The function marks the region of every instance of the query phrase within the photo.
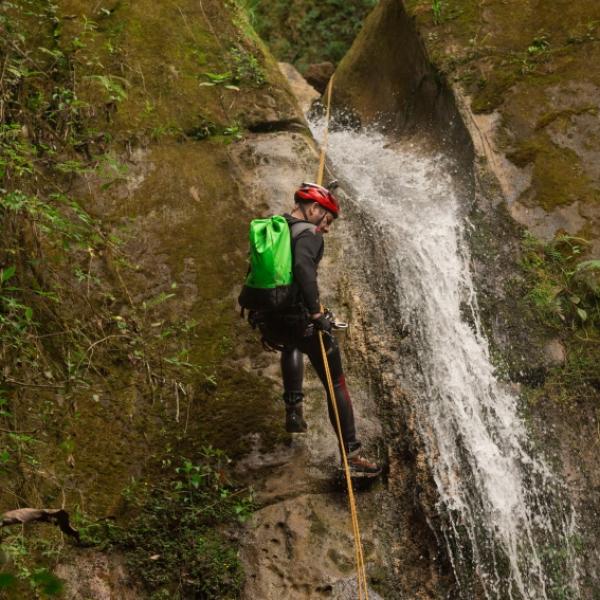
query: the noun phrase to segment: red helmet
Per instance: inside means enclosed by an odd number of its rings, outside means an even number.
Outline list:
[[[294,193],[294,200],[298,203],[303,201],[316,202],[332,214],[334,218],[337,218],[340,210],[339,203],[327,188],[313,183],[302,183],[300,188]]]

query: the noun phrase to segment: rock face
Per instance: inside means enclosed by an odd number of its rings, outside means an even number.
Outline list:
[[[304,74],[305,80],[321,93],[325,92],[328,83],[335,70],[335,66],[330,62],[323,62],[321,63],[314,63],[308,66]]]
[[[600,177],[597,166],[600,149],[597,113],[599,109],[598,74],[588,66],[598,62],[598,4],[584,1],[555,4],[550,11],[536,12],[531,2],[524,3],[529,17],[522,19],[523,2],[468,9],[459,2],[451,6],[442,3],[441,15],[433,15],[430,2],[385,0],[371,14],[357,40],[337,69],[337,101],[340,106],[352,106],[366,121],[385,120],[397,128],[413,124],[432,124],[443,127],[447,135],[454,121],[454,102],[445,94],[442,79],[451,86],[478,154],[484,157],[499,182],[512,218],[547,240],[561,229],[575,235],[583,231],[593,242],[593,253],[598,253]]]
[[[445,141],[452,140],[454,152],[467,164],[472,160],[472,142],[465,129],[452,96],[441,85],[436,69],[428,62],[422,41],[415,31],[414,24],[407,14],[401,1],[384,0],[378,4],[368,17],[355,42],[337,68],[335,90],[333,104],[341,110],[351,112],[365,125],[377,125],[399,132],[409,133],[418,128],[421,134],[443,130]]]
[[[538,11],[534,2],[485,3],[382,0],[366,21],[364,27],[336,72],[335,103],[340,110],[351,112],[363,125],[383,125],[391,137],[405,133],[437,138],[437,145],[453,157],[465,182],[464,209],[472,224],[470,242],[482,316],[490,343],[511,380],[522,384],[523,399],[537,438],[549,458],[558,462],[572,500],[580,514],[580,527],[587,549],[582,553],[584,598],[592,598],[598,583],[598,555],[593,549],[599,530],[593,522],[600,508],[596,485],[599,470],[588,458],[584,439],[595,439],[592,420],[578,416],[594,410],[598,400],[598,377],[583,365],[597,363],[597,333],[590,327],[574,338],[569,327],[559,325],[549,328],[539,321],[525,300],[528,282],[523,270],[521,238],[525,229],[548,241],[561,232],[587,238],[586,259],[600,255],[599,205],[600,181],[595,158],[600,150],[597,128],[600,99],[598,92],[598,4],[584,1],[555,3],[549,10]],[[570,375],[573,368],[584,369],[591,384],[584,391]],[[551,386],[559,388],[568,405],[561,404]]]
[[[234,458],[236,480],[256,490],[257,508],[242,535],[245,597],[269,600],[324,597],[350,598],[356,595],[353,542],[344,489],[337,486],[337,451],[320,384],[307,376],[307,409],[310,432],[301,442],[284,433],[278,360],[262,350],[257,336],[239,316],[236,300],[246,268],[247,230],[249,219],[289,209],[294,188],[303,180],[314,179],[318,155],[290,87],[234,2],[184,0],[176,6],[154,2],[116,3],[112,10],[76,0],[63,0],[55,8],[65,45],[72,41],[67,32],[81,23],[98,55],[83,65],[107,65],[102,80],[82,69],[76,71],[78,92],[90,102],[86,127],[104,134],[91,142],[86,152],[103,153],[69,178],[68,185],[113,245],[85,256],[85,272],[74,278],[68,263],[60,274],[73,285],[76,298],[68,311],[50,325],[50,344],[70,320],[84,319],[90,305],[102,335],[85,340],[82,377],[63,384],[35,371],[21,376],[33,385],[9,391],[20,409],[19,430],[39,432],[40,450],[27,456],[27,470],[3,471],[0,501],[9,508],[17,495],[33,506],[62,501],[66,507],[79,506],[92,523],[87,532],[116,524],[126,530],[156,487],[170,496],[181,457],[201,463],[207,443]],[[358,495],[358,504],[370,585],[391,598],[400,578],[415,598],[435,598],[444,587],[436,563],[423,570],[420,557],[437,553],[420,508],[413,506],[412,473],[405,480],[391,489],[380,483]],[[68,547],[56,539],[60,554],[50,567],[65,583],[65,597],[77,600],[149,597],[180,592],[188,565],[177,559],[157,577],[145,577],[188,544],[168,529],[168,548],[156,548],[162,521],[144,529],[151,552],[132,558],[138,548],[126,547],[121,553]],[[356,349],[348,375],[361,438],[370,453],[384,463],[389,452],[375,400],[380,382],[369,379],[378,362],[359,333],[348,335]],[[352,272],[364,269],[363,263],[339,267],[352,230],[343,223],[322,264],[322,292],[328,302],[356,315],[357,331],[363,330],[360,285]],[[307,108],[316,94],[295,72],[292,84]],[[104,104],[91,80],[122,93]],[[227,537],[231,547],[240,531],[216,528],[206,534]],[[390,465],[395,474],[404,468],[396,458]],[[368,354],[373,370],[360,370]],[[24,559],[32,570],[38,555]],[[50,347],[58,363],[62,348]]]
[[[293,65],[286,63],[279,63],[280,69],[287,79],[291,89],[298,102],[303,114],[308,113],[314,101],[320,98],[320,93],[311,85],[302,76]]]
[[[327,421],[320,385],[310,388],[311,449],[293,442],[284,431],[277,357],[262,351],[258,337],[240,317],[236,301],[246,268],[248,222],[253,218],[289,209],[293,191],[301,181],[314,178],[317,154],[289,85],[235,3],[183,1],[176,6],[151,2],[117,3],[113,11],[68,0],[56,7],[66,41],[68,27],[101,19],[93,40],[103,64],[128,75],[120,99],[89,113],[94,122],[85,124],[102,131],[103,155],[67,183],[107,235],[121,240],[103,255],[88,255],[85,269],[93,283],[73,282],[76,302],[55,328],[85,315],[88,306],[110,307],[106,322],[96,315],[106,331],[95,340],[87,340],[85,384],[72,380],[65,386],[29,373],[18,374],[34,384],[10,391],[21,411],[19,431],[39,431],[40,450],[26,459],[40,471],[3,470],[0,500],[5,508],[14,507],[15,495],[33,507],[62,501],[66,507],[80,506],[93,522],[109,517],[125,527],[129,516],[122,492],[135,481],[171,491],[175,464],[166,471],[158,466],[184,456],[196,462],[208,443],[239,461],[238,478],[256,489],[262,508],[256,513],[244,552],[248,598],[309,597],[352,588],[353,548],[343,495],[329,488],[330,475],[336,476],[335,438]],[[129,558],[66,547],[58,541],[62,553],[51,567],[66,582],[65,596],[73,599],[140,598],[178,588],[181,564],[171,571],[175,582],[148,583],[143,574],[166,558],[159,550],[144,557],[144,569],[131,568]],[[366,384],[357,380],[355,400],[365,443],[375,448],[379,430]],[[368,559],[381,582],[386,560],[374,534],[374,519],[363,520]],[[87,71],[77,71],[79,92],[99,96]],[[301,80],[309,100],[316,92]],[[73,265],[62,265],[66,282]],[[145,501],[133,491],[128,499]],[[61,348],[50,348],[59,361]],[[100,292],[94,282],[107,281]]]
[[[309,432],[270,451],[261,451],[258,438],[256,449],[240,461],[236,468],[240,477],[256,488],[258,507],[243,535],[241,554],[246,570],[243,598],[291,599],[330,597],[343,600],[357,597],[353,540],[344,484],[339,478],[336,440],[328,419],[321,385],[311,373],[305,389]],[[335,230],[326,240],[326,253],[319,270],[320,287],[325,305],[334,307],[340,320],[352,319],[351,331],[340,337],[347,364],[347,379],[357,420],[357,431],[367,451],[381,462],[391,461],[389,467],[394,473],[394,483],[357,489],[357,504],[370,584],[385,597],[394,597],[397,589],[410,590],[414,599],[436,598],[446,586],[444,566],[423,558],[437,555],[436,545],[425,523],[425,517],[413,501],[415,479],[427,476],[424,471],[416,474],[410,459],[405,464],[390,449],[397,444],[409,445],[407,440],[390,435],[390,427],[382,421],[380,395],[400,395],[396,381],[381,382],[381,356],[374,340],[367,344],[367,335],[376,338],[369,311],[369,285],[357,274],[365,272],[364,255],[349,256],[348,251],[355,252],[361,226],[345,207],[345,218],[336,222]],[[313,177],[318,165],[313,145],[302,135],[281,132],[272,135],[255,137],[236,147],[236,172],[246,189],[254,190],[248,201],[258,205],[264,202],[264,211],[279,213],[289,208],[288,190],[301,178]],[[277,379],[277,366],[263,353],[264,361],[271,365],[265,371]],[[283,421],[283,407],[280,402],[278,410]],[[372,588],[369,597],[380,597]]]
[[[600,143],[597,114],[600,107],[600,73],[592,65],[597,64],[600,53],[598,44],[600,9],[597,3],[584,0],[554,3],[549,10],[538,10],[535,2],[513,2],[476,6],[461,1],[448,5],[442,4],[439,14],[433,14],[430,3],[418,0],[409,0],[406,4],[408,14],[412,17],[434,65],[464,98],[465,123],[473,130],[473,138],[483,146],[479,154],[487,155],[489,168],[497,175],[511,215],[538,236],[549,240],[560,229],[574,235],[582,233],[593,241],[592,254],[600,255],[600,174],[598,170]]]

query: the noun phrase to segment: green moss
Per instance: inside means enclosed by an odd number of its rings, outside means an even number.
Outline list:
[[[254,436],[258,434],[259,450],[266,451],[272,449],[275,444],[289,440],[289,435],[285,433],[283,426],[283,407],[279,392],[268,379],[240,371],[231,367],[222,367],[215,370],[212,379],[216,384],[207,386],[206,380],[200,380],[195,386],[197,402],[193,421],[190,426],[190,433],[220,448],[225,448],[232,458],[238,458],[254,448]]]
[[[516,149],[508,153],[507,156],[516,166],[523,168],[535,161],[537,157],[543,149],[542,143],[538,139],[530,138],[519,143]]]
[[[480,79],[477,82],[478,91],[474,95],[471,104],[472,110],[476,113],[486,113],[491,112],[496,109],[503,103],[506,92],[514,85],[518,78],[514,70],[504,69],[493,73],[488,80]]]
[[[551,210],[557,206],[570,204],[576,201],[584,202],[595,202],[600,200],[600,192],[583,170],[578,155],[570,149],[556,146],[545,133],[538,133],[518,143],[516,149],[507,153],[507,157],[516,165],[522,168],[533,164],[532,177],[532,189],[535,194],[535,202],[547,210]]]
[[[600,201],[600,190],[595,187],[584,171],[578,156],[573,150],[566,148],[560,148],[548,141],[536,155],[533,172],[532,185],[536,193],[536,202],[548,211],[559,205],[568,204],[578,201],[583,203]]]
[[[45,292],[47,280],[70,293],[36,313],[48,337],[31,339],[31,357],[18,356],[19,378],[33,384],[0,388],[3,426],[36,432],[36,437],[0,435],[16,443],[14,456],[1,465],[8,484],[0,495],[7,508],[18,498],[33,506],[56,505],[81,506],[90,516],[116,515],[121,526],[131,516],[123,513],[121,490],[134,479],[151,479],[157,487],[170,482],[158,466],[174,452],[195,458],[210,441],[236,458],[252,448],[257,437],[264,449],[286,439],[281,420],[281,405],[269,380],[239,368],[239,360],[257,352],[258,344],[234,309],[233,291],[245,272],[248,209],[232,167],[229,126],[243,130],[244,123],[294,115],[294,102],[274,61],[242,20],[236,6],[214,0],[184,0],[176,5],[146,1],[116,3],[112,10],[104,10],[79,0],[59,1],[60,36],[49,25],[30,45],[66,49],[86,22],[91,31],[65,80],[75,87],[83,109],[71,123],[61,121],[67,112],[53,112],[55,121],[45,123],[66,141],[68,153],[55,158],[72,170],[50,180],[46,171],[26,179],[24,185],[39,188],[38,176],[72,191],[97,220],[90,220],[91,240],[79,234],[73,253],[28,231],[18,241],[29,251],[48,246],[53,252],[43,264],[32,251],[26,267],[34,272],[44,269],[35,292]],[[206,72],[221,73],[231,70],[240,90],[201,86]],[[221,553],[211,532],[205,534],[208,553],[228,561],[236,549]],[[89,217],[75,205],[66,205],[73,219]],[[42,101],[33,95],[27,99],[32,111]],[[62,83],[62,73],[53,72],[53,83]],[[174,546],[183,541],[167,531]]]
[[[347,556],[343,555],[335,548],[331,548],[327,553],[327,558],[331,560],[337,567],[342,573],[350,573],[355,567],[353,560]]]
[[[598,106],[588,104],[579,108],[573,108],[561,110],[552,110],[542,115],[538,120],[535,126],[535,130],[541,130],[558,120],[570,120],[571,117],[583,114],[588,114],[597,115],[598,111]]]
[[[474,112],[486,113],[498,111],[502,120],[501,143],[509,151],[508,158],[519,167],[532,166],[532,187],[526,202],[549,209],[578,200],[583,203],[597,203],[600,197],[600,183],[595,176],[585,170],[581,155],[573,150],[556,145],[544,131],[549,127],[573,127],[575,134],[586,139],[586,152],[598,151],[600,141],[579,130],[572,117],[583,114],[597,114],[598,108],[593,89],[600,84],[600,75],[588,66],[600,60],[599,32],[600,4],[562,0],[540,10],[533,0],[511,0],[482,4],[473,0],[458,0],[441,3],[441,18],[434,24],[431,1],[425,0],[412,0],[406,3],[408,12],[415,17],[429,54],[440,70],[450,73],[472,99],[471,107]]]

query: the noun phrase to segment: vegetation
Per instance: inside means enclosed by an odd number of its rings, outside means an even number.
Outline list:
[[[442,12],[442,1],[440,0],[432,0],[432,4],[433,20],[435,24],[439,24],[441,22]]]
[[[180,180],[200,163],[204,190],[193,189],[194,203],[213,218],[203,199],[233,195],[234,185],[226,175],[226,145],[242,138],[247,114],[263,101],[269,68],[254,41],[246,37],[229,12],[222,21],[191,23],[180,9],[171,38],[155,4],[78,7],[38,0],[13,0],[0,8],[0,47],[3,65],[0,83],[0,321],[0,452],[1,500],[3,508],[82,504],[76,519],[85,539],[100,549],[120,548],[130,559],[131,568],[149,590],[212,597],[235,597],[241,574],[235,550],[235,526],[251,508],[248,492],[235,490],[225,479],[225,456],[203,444],[222,442],[234,456],[250,442],[227,430],[231,410],[252,412],[250,423],[260,429],[269,418],[270,386],[232,370],[227,361],[234,353],[229,295],[236,268],[229,255],[231,245],[218,228],[205,227],[204,236],[195,235],[194,267],[201,271],[208,246],[227,264],[204,278],[197,302],[191,309],[177,280],[183,259],[170,247],[172,264],[141,265],[148,247],[141,244],[122,195],[138,169],[132,155],[156,144],[154,189],[168,184],[176,171]],[[53,571],[72,558],[75,549],[50,527],[40,526],[5,531],[0,558],[0,588],[13,598],[60,595],[63,585]],[[135,513],[113,505],[126,476],[133,471],[148,482],[124,503],[157,525],[156,536]],[[157,74],[155,22],[160,25],[161,58],[178,64],[177,83],[166,85],[164,72]],[[147,569],[135,548],[148,546],[152,539],[170,544]],[[171,456],[173,441],[190,460],[181,464]],[[147,36],[142,40],[138,11],[147,10]],[[246,399],[243,407],[231,402],[237,392]],[[193,152],[178,153],[180,145],[194,144]],[[183,574],[178,571],[180,559],[190,568]],[[159,168],[173,163],[168,178]],[[162,460],[173,460],[173,466],[158,467]],[[158,530],[162,518],[172,529]],[[203,418],[213,410],[214,421]]]
[[[126,511],[132,515],[126,527],[109,520],[93,520],[78,512],[74,517],[84,546],[97,548],[107,552],[114,550],[125,552],[129,569],[152,599],[169,598],[238,598],[242,576],[237,550],[237,525],[248,518],[253,508],[252,490],[234,488],[226,476],[229,459],[221,452],[205,445],[198,454],[198,464],[186,459],[163,458],[160,485],[150,481],[142,483],[133,480],[123,493]],[[20,529],[3,538],[4,561],[10,566],[10,572],[0,573],[0,589],[15,599],[29,590],[39,598],[60,596],[64,588],[64,583],[46,567],[30,566],[40,559],[51,565],[57,565],[66,553],[65,541],[53,531],[48,538],[27,535]]]
[[[310,64],[324,61],[339,62],[350,46],[360,28],[365,17],[376,4],[376,0],[325,0],[321,2],[298,0],[291,2],[283,0],[242,0],[257,31],[269,44],[272,51],[279,60],[294,63],[302,72]]]
[[[527,297],[539,317],[547,326],[562,329],[566,325],[572,330],[578,330],[587,335],[592,335],[596,329],[600,327],[600,260],[580,260],[589,242],[585,239],[563,234],[558,236],[550,242],[544,244],[528,233],[524,239],[524,255],[522,264],[532,278],[533,287],[528,293]]]
[[[98,108],[80,99],[73,83],[72,71],[92,59],[86,51],[86,40],[93,35],[94,24],[87,22],[67,44],[60,45],[60,23],[55,5],[31,1],[21,3],[9,3],[0,19],[5,34],[2,38],[2,52],[6,59],[6,76],[3,82],[0,130],[0,169],[3,175],[0,205],[0,217],[4,234],[0,251],[1,277],[0,351],[9,377],[11,363],[23,367],[23,362],[52,371],[53,366],[47,353],[42,351],[40,336],[46,333],[43,322],[68,295],[68,287],[53,278],[60,254],[66,253],[82,274],[88,272],[87,259],[114,244],[68,192],[71,173],[87,169],[100,159],[102,143],[83,123],[86,116]],[[69,328],[69,340],[83,339],[90,333],[88,322],[77,329]],[[93,143],[98,147],[99,155],[92,157],[83,152],[74,152],[74,148],[89,149]],[[43,46],[40,32],[46,32],[48,44]],[[28,38],[22,31],[31,31]],[[111,94],[107,102],[114,101]]]
[[[529,235],[524,238],[522,264],[528,276],[529,288],[526,298],[536,317],[542,324],[560,338],[566,349],[565,364],[552,367],[542,387],[532,393],[532,400],[545,396],[555,401],[568,404],[589,402],[596,406],[600,390],[600,374],[597,367],[600,362],[600,260],[581,260],[589,244],[586,239],[562,234],[551,241],[544,243]]]
[[[252,494],[246,489],[235,490],[227,483],[226,470],[227,459],[224,454],[209,447],[204,447],[199,454],[199,464],[183,458],[174,470],[171,480],[159,487],[146,484],[142,491],[130,487],[126,493],[126,500],[130,510],[134,510],[136,515],[127,529],[119,532],[113,542],[117,548],[128,550],[129,564],[133,571],[138,574],[152,598],[237,598],[242,580],[242,573],[237,554],[237,532],[230,526],[247,519],[252,509]],[[163,459],[163,469],[173,470],[172,460]]]

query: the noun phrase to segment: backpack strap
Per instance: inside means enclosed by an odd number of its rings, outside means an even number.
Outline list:
[[[293,241],[302,233],[305,231],[312,230],[313,234],[317,227],[316,225],[306,222],[299,221],[301,222],[296,222],[292,224],[290,228],[292,237]]]

